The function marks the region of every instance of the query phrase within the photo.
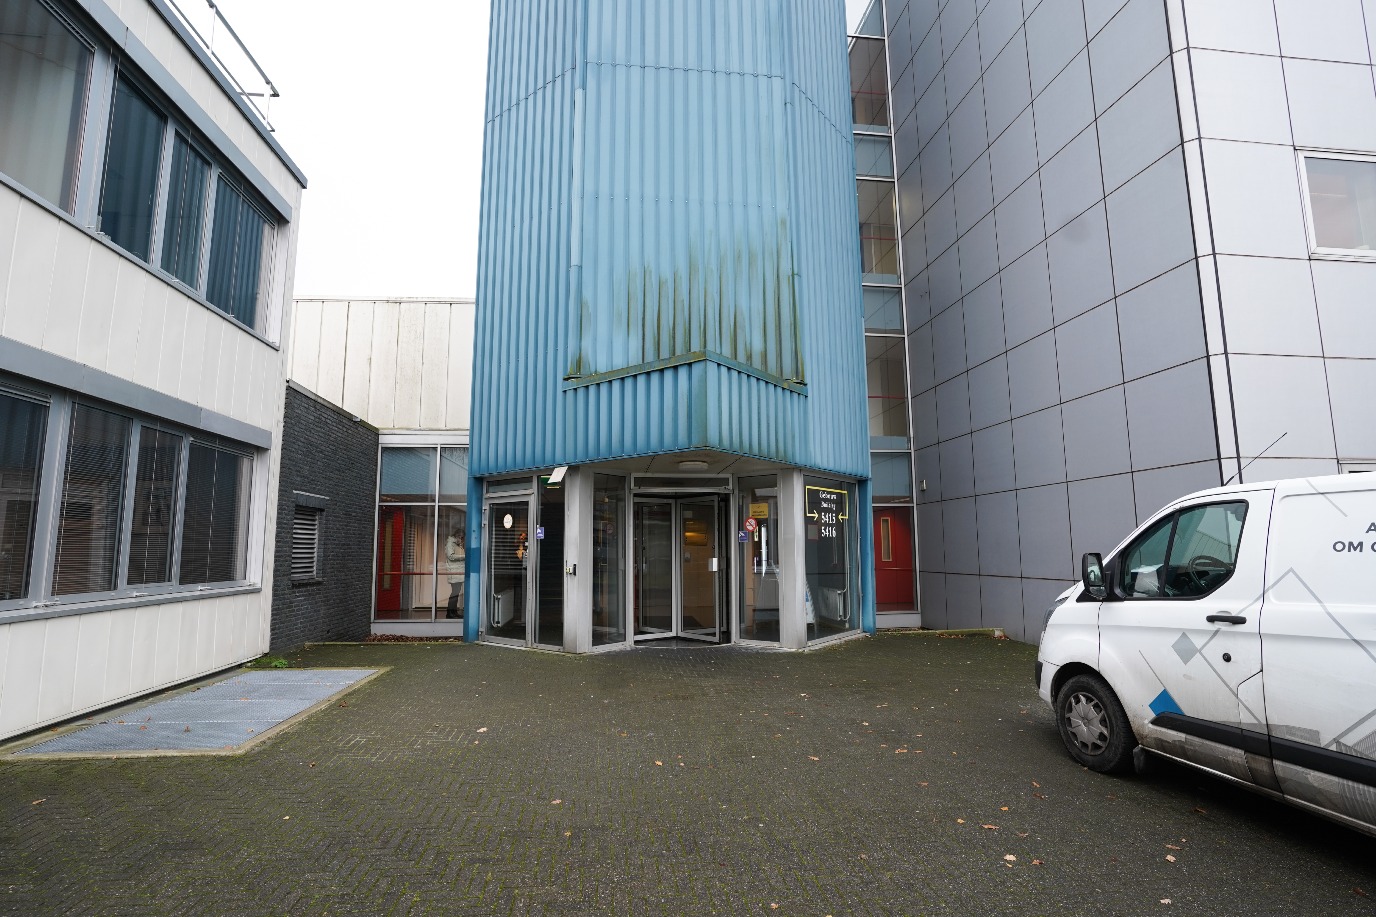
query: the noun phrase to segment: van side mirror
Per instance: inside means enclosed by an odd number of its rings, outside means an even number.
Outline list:
[[[1082,583],[1086,592],[1095,599],[1102,600],[1107,597],[1102,556],[1097,553],[1085,553],[1082,559]]]

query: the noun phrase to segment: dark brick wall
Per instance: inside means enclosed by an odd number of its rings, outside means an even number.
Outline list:
[[[285,397],[281,469],[279,483],[270,652],[285,652],[309,642],[364,639],[370,632],[371,589],[378,446],[378,430],[290,382]],[[321,520],[321,579],[293,583],[290,569],[291,535],[298,491],[328,498]]]

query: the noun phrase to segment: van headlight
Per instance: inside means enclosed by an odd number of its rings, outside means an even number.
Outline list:
[[[1045,631],[1055,611],[1068,600],[1069,595],[1059,597],[1045,612],[1043,627],[1043,632]]]

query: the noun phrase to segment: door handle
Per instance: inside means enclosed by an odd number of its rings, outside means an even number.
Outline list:
[[[1245,624],[1248,620],[1245,616],[1229,614],[1211,614],[1206,617],[1207,623],[1223,623],[1237,625]]]

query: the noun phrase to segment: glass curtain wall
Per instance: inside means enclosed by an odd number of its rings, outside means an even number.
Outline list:
[[[467,447],[382,447],[380,465],[375,602],[374,620],[424,622],[462,619],[466,555]]]
[[[848,0],[850,49],[866,343],[876,581],[876,608],[879,613],[915,611],[915,518],[911,469],[912,465],[902,267],[898,244],[897,198],[888,101],[888,76],[882,0]]]

